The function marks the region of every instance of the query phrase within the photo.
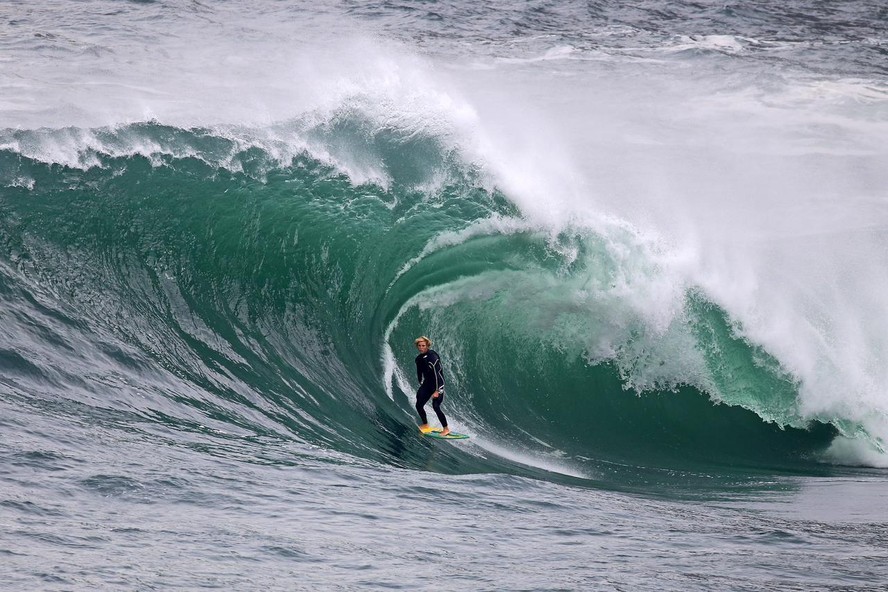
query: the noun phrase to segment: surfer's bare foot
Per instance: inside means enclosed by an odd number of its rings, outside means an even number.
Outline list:
[[[451,430],[448,428],[444,428],[440,433],[441,436],[445,436],[451,433]]]
[[[420,432],[425,433],[431,431],[431,427],[427,424],[423,424],[419,426],[419,428]]]

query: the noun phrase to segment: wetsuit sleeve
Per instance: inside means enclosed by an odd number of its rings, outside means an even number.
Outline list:
[[[421,385],[423,381],[423,370],[422,365],[421,356],[416,356],[415,360],[417,372],[417,380]]]

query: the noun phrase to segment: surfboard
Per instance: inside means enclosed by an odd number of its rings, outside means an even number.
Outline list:
[[[470,437],[465,434],[461,434],[453,432],[445,436],[439,433],[443,431],[442,428],[434,428],[426,432],[421,431],[420,433],[424,436],[437,439],[458,440],[463,439],[467,439]]]

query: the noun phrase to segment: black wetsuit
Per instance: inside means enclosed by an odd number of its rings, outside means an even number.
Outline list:
[[[424,425],[428,423],[424,407],[436,390],[439,394],[438,398],[433,398],[433,408],[443,428],[448,426],[445,416],[440,407],[444,397],[444,389],[445,383],[439,355],[434,351],[429,349],[426,353],[418,355],[415,360],[417,368],[417,375],[421,386],[417,392],[416,409]]]

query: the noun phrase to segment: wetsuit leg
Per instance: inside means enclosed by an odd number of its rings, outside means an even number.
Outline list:
[[[433,408],[443,428],[446,428],[448,425],[444,414],[440,407],[442,403],[444,398],[444,392],[439,392],[438,398],[432,399],[433,403]]]
[[[423,424],[428,424],[427,416],[424,407],[432,396],[434,389],[431,389],[420,387],[416,396],[416,409]]]

